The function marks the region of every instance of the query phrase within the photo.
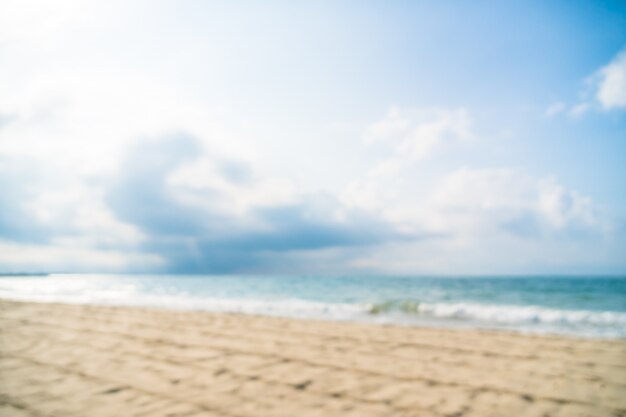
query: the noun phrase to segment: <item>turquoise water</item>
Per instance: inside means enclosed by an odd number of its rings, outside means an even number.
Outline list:
[[[73,274],[29,277],[0,277],[0,297],[25,300],[124,305],[150,306],[166,308],[234,312],[320,319],[367,321],[387,324],[502,329],[526,332],[551,333],[591,337],[626,338],[626,278],[580,277],[476,277],[466,278],[392,277],[254,276],[92,275]]]

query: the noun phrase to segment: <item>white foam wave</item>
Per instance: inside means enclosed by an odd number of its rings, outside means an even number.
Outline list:
[[[553,309],[535,306],[491,305],[472,303],[421,303],[417,309],[420,314],[441,318],[447,318],[475,320],[497,323],[517,324],[532,323],[537,324],[568,325],[621,326],[626,327],[626,313],[601,311],[579,310],[565,310]]]
[[[182,292],[175,288],[159,287],[149,291],[123,279],[113,281],[110,277],[92,276],[88,277],[56,276],[52,278],[4,278],[0,280],[0,298],[30,301],[153,307],[186,310],[193,310],[337,320],[363,320],[381,323],[409,325],[421,324],[480,327],[487,328],[506,328],[511,330],[562,333],[585,336],[626,338],[626,312],[553,309],[536,306],[497,305],[473,303],[424,303],[413,301],[392,301],[378,304],[330,303],[298,299],[264,299],[211,297]]]
[[[121,282],[111,285],[110,278],[94,276],[78,279],[71,277],[57,277],[53,280],[43,278],[15,279],[1,279],[0,284],[0,298],[39,302],[59,302],[77,304],[90,304],[151,307],[185,310],[199,310],[208,311],[310,318],[349,319],[364,312],[364,307],[356,304],[325,303],[298,299],[263,300],[244,298],[215,298],[204,296],[196,296],[183,292],[178,292],[174,289],[168,291],[162,288],[147,292],[143,291],[135,285]]]

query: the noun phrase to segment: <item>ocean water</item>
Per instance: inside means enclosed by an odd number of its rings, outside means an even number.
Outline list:
[[[232,312],[330,320],[366,321],[385,324],[513,330],[523,332],[559,334],[597,338],[626,338],[626,277],[469,277],[465,278],[316,276],[184,275],[121,275],[54,274],[43,276],[0,276],[0,298],[34,301],[158,307],[163,308]]]

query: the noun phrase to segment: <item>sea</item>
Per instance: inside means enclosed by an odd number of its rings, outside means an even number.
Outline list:
[[[61,274],[32,276],[0,276],[0,298],[26,301],[149,307],[170,309],[241,313],[311,319],[368,322],[384,325],[419,326],[504,330],[526,333],[553,334],[591,338],[626,339],[626,277],[541,277],[433,277],[260,275],[140,275]]]

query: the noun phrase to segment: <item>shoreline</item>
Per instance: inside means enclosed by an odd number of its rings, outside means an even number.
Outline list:
[[[179,276],[175,275],[117,276],[105,275],[91,276],[79,274],[75,276],[57,276],[42,278],[12,278],[0,280],[0,297],[28,301],[113,305],[132,307],[151,307],[184,310],[206,311],[338,321],[360,322],[406,326],[479,329],[517,332],[523,334],[549,334],[598,339],[626,339],[626,307],[621,296],[626,290],[626,281],[563,278],[559,280],[476,278],[447,280],[424,277],[405,279],[382,277],[295,277],[216,275]]]
[[[433,317],[425,316],[410,322],[410,317],[403,320],[397,320],[365,310],[358,315],[346,316],[340,316],[313,314],[309,315],[296,313],[289,314],[284,312],[252,311],[232,311],[227,309],[192,307],[181,307],[177,305],[138,304],[102,302],[74,301],[64,300],[60,301],[40,300],[25,298],[7,298],[0,296],[0,301],[23,303],[87,306],[136,309],[141,310],[159,310],[175,312],[218,314],[253,317],[285,318],[283,319],[327,323],[342,323],[389,327],[425,329],[435,329],[484,333],[501,333],[526,336],[551,337],[578,340],[621,341],[626,342],[626,336],[582,333],[575,331],[554,330],[541,328],[517,327],[508,323],[483,323],[473,320],[454,319],[449,317]]]
[[[559,415],[626,416],[626,341],[618,339],[593,339],[555,335],[525,334],[511,331],[403,326],[356,322],[316,320],[242,314],[101,305],[25,302],[0,299],[0,415],[78,416],[82,415],[245,416],[317,415],[322,416],[416,416]]]

